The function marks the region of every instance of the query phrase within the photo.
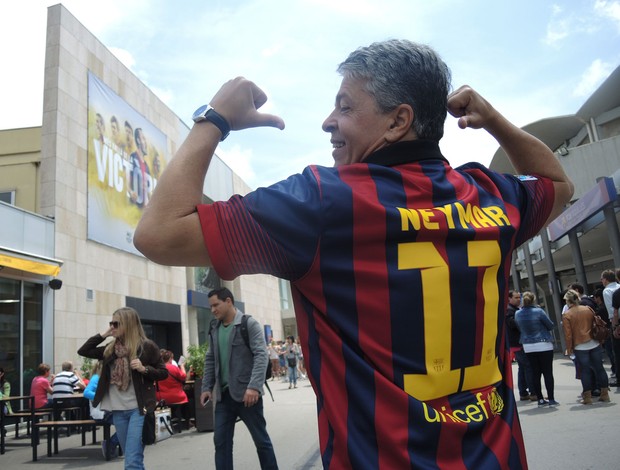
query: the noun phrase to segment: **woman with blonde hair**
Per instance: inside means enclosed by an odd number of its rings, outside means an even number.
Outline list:
[[[522,307],[515,315],[515,320],[521,333],[520,340],[532,369],[534,391],[538,401],[538,407],[555,406],[559,405],[554,396],[553,358],[554,352],[553,338],[551,334],[554,324],[549,318],[544,310],[535,304],[536,296],[531,292],[527,291],[522,293]],[[544,399],[542,392],[541,375],[543,376],[548,397],[548,401]]]
[[[93,402],[94,407],[101,404],[101,410],[112,412],[113,421],[125,459],[124,469],[144,469],[144,445],[141,440],[145,412],[155,410],[157,402],[156,398],[155,381],[163,380],[168,376],[168,372],[161,358],[159,347],[146,337],[137,311],[128,307],[123,307],[114,312],[108,329],[103,333],[90,337],[78,351],[79,355],[103,361],[101,373]],[[106,343],[108,337],[114,338]]]
[[[601,387],[600,402],[610,402],[609,391],[609,381],[603,365],[603,350],[599,342],[592,338],[591,331],[594,320],[594,313],[592,309],[580,304],[579,294],[573,290],[569,290],[563,295],[568,309],[563,317],[563,327],[568,354],[574,354],[581,368],[580,377],[583,389],[583,398],[581,403],[585,405],[592,405],[592,393],[593,387],[591,369],[595,372],[597,382]]]

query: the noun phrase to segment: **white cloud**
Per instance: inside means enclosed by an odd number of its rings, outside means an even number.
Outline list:
[[[549,45],[554,45],[558,43],[564,39],[569,35],[570,26],[568,20],[557,20],[550,22],[547,26],[547,30],[544,42]]]
[[[559,46],[561,42],[566,42],[567,38],[583,34],[600,34],[600,30],[605,27],[601,19],[610,19],[616,22],[620,32],[620,1],[596,0],[592,7],[595,14],[593,15],[589,8],[587,10],[574,8],[567,10],[556,4],[551,7],[551,17],[547,25],[545,38],[542,41],[549,46]]]
[[[606,79],[614,69],[614,65],[610,63],[606,63],[599,59],[595,59],[582,75],[579,83],[573,91],[573,96],[579,97],[583,97],[591,95],[605,78]]]
[[[594,7],[595,12],[602,16],[607,18],[615,22],[619,32],[620,32],[620,1],[596,0]]]

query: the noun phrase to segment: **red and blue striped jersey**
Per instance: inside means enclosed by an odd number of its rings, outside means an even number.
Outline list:
[[[501,175],[474,163],[453,169],[442,156],[436,143],[416,141],[394,144],[371,155],[365,162],[336,168],[312,166],[282,182],[227,201],[198,207],[205,243],[216,271],[226,280],[250,273],[268,273],[291,281],[297,321],[308,372],[317,397],[320,446],[324,468],[381,469],[420,468],[471,469],[519,469],[528,467],[512,387],[511,366],[504,338],[504,316],[512,251],[539,231],[550,214],[554,196],[552,181],[545,178]]]

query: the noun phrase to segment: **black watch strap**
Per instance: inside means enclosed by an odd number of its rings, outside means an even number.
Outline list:
[[[199,109],[200,112],[194,115],[193,120],[196,122],[208,121],[215,125],[219,129],[221,133],[221,137],[220,142],[226,139],[230,132],[230,126],[224,117],[215,111],[210,105],[207,105],[202,108],[204,109]]]

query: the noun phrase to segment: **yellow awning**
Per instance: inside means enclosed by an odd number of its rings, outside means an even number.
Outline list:
[[[56,277],[59,273],[61,268],[59,265],[50,264],[38,261],[24,259],[4,254],[0,254],[0,266],[4,266],[37,274]]]

